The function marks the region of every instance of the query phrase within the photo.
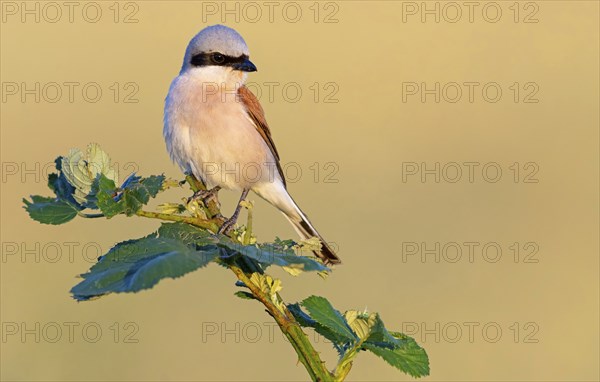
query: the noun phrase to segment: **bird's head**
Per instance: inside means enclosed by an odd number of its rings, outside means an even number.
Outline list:
[[[195,76],[201,76],[204,81],[211,81],[227,83],[238,82],[245,82],[247,73],[257,71],[256,67],[249,59],[249,50],[247,44],[239,33],[233,29],[223,25],[214,25],[205,28],[192,38],[187,47],[182,68],[180,74],[191,74]]]

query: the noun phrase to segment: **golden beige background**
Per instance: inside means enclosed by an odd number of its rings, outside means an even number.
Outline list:
[[[440,1],[441,22],[428,15],[425,22],[402,11],[420,3],[351,1],[332,3],[296,2],[302,11],[301,21],[291,23],[282,16],[283,3],[278,3],[270,22],[263,2],[256,3],[264,12],[260,20],[241,2],[239,23],[228,14],[226,21],[246,38],[258,70],[249,80],[263,85],[262,101],[283,161],[303,170],[301,178],[289,185],[291,192],[325,237],[337,245],[344,262],[326,282],[311,273],[297,278],[281,273],[284,298],[291,303],[313,294],[325,295],[339,310],[367,308],[379,312],[389,328],[410,330],[431,356],[431,381],[534,380],[599,380],[598,286],[598,85],[599,7],[597,1],[542,1],[518,4],[520,21],[515,23],[513,2],[496,2],[503,12],[499,22],[488,22],[480,13],[485,3],[479,3],[471,23],[465,9],[459,22],[448,22],[455,15]],[[41,14],[40,23],[4,12],[1,28],[1,81],[27,85],[70,82],[99,84],[104,93],[98,103],[87,102],[77,90],[71,103],[65,93],[56,103],[9,95],[2,101],[1,278],[1,379],[6,380],[132,381],[143,380],[307,380],[307,375],[287,343],[272,325],[260,305],[235,298],[234,276],[214,265],[140,293],[115,295],[77,304],[67,293],[91,264],[83,255],[96,257],[95,247],[105,251],[118,241],[140,237],[159,227],[157,221],[119,217],[112,220],[77,220],[61,226],[45,226],[30,220],[22,208],[21,197],[47,193],[43,166],[72,147],[84,147],[89,142],[99,142],[126,175],[134,167],[143,175],[162,173],[180,178],[179,170],[169,162],[162,136],[162,104],[171,80],[178,73],[187,41],[204,26],[221,22],[221,16],[205,12],[223,4],[188,1],[138,1],[130,5],[120,3],[117,23],[112,2],[98,2],[103,14],[96,24],[82,18],[80,2],[71,23],[65,13],[56,23],[46,21],[55,14]],[[458,262],[406,255],[402,243],[437,243],[499,243],[503,255],[496,263],[484,260],[480,249],[470,263],[466,251]],[[472,104],[465,95],[456,103],[413,96],[402,102],[402,83],[462,83],[480,82]],[[479,162],[472,184],[465,173],[457,183],[410,176],[403,182],[403,162],[435,164]],[[256,232],[261,240],[296,236],[281,215],[254,195]],[[371,354],[359,355],[349,380],[411,380]],[[513,242],[538,244],[537,263],[523,263],[524,248],[517,263],[510,248]],[[123,103],[124,88],[115,104],[111,84],[137,83],[136,103]],[[538,84],[537,103],[524,103],[524,88],[515,104],[510,85]],[[504,92],[497,103],[488,102],[480,96],[482,84],[497,82]],[[494,184],[482,178],[480,169],[489,161],[503,168],[502,178]],[[287,101],[280,91],[288,83],[297,83],[304,92],[297,103]],[[40,338],[6,332],[21,323],[33,330],[38,322]],[[82,329],[85,324],[103,329],[97,342],[87,341]],[[528,161],[538,165],[537,183],[523,183]],[[324,103],[327,82],[338,84],[337,103]],[[317,337],[317,345],[329,363],[336,359],[330,346]],[[221,193],[226,212],[232,210],[238,194]],[[163,195],[158,202],[177,201],[186,193],[175,191]],[[337,165],[336,183],[326,181],[329,161]],[[56,343],[51,343],[53,324],[64,328]],[[270,103],[265,82],[279,83]],[[516,162],[522,167],[517,184],[509,167]],[[522,22],[537,5],[536,23]],[[316,103],[310,86],[316,82],[321,89]],[[123,23],[125,15],[135,11],[136,23]],[[77,325],[70,343],[67,325]]]

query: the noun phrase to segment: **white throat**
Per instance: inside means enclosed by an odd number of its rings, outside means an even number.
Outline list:
[[[247,73],[245,72],[234,70],[230,67],[218,66],[204,66],[200,67],[187,67],[180,75],[188,78],[195,82],[200,82],[204,84],[203,86],[217,86],[224,90],[233,91],[244,85],[247,79]]]

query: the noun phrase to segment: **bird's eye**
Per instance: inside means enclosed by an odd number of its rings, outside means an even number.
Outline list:
[[[221,64],[225,62],[225,56],[219,53],[213,53],[212,58],[213,62],[217,64]]]

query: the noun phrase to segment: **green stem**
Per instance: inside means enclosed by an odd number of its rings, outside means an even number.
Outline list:
[[[207,229],[213,232],[217,232],[219,225],[215,221],[211,220],[205,220],[194,217],[177,215],[162,213],[141,210],[137,210],[136,215],[138,216],[176,222],[181,222],[196,226],[202,228]]]
[[[244,237],[244,245],[249,245],[251,241],[252,236],[253,222],[253,207],[251,204],[250,207],[246,209],[248,214],[247,218],[247,222],[246,229]]]
[[[251,281],[249,276],[238,267],[230,264],[229,267],[241,282],[247,286],[257,300],[265,306],[270,315],[274,318],[281,330],[288,339],[296,352],[300,361],[305,367],[313,381],[325,381],[344,380],[335,377],[327,369],[319,354],[314,348],[298,322],[284,304],[280,307],[271,301],[271,297]],[[208,220],[191,217],[139,210],[136,215],[144,217],[186,223],[215,232],[223,223],[218,200],[215,196],[204,207]],[[189,174],[186,178],[193,191],[206,190],[205,185]],[[250,220],[248,233],[251,234],[251,222]]]
[[[253,294],[267,309],[271,316],[275,319],[281,330],[289,340],[298,355],[300,362],[304,365],[312,380],[317,381],[333,381],[333,376],[326,368],[318,353],[314,348],[298,323],[286,307],[284,307],[282,312],[261,289],[251,282],[249,277],[240,268],[233,266],[228,266],[234,273],[250,290]],[[206,207],[207,215],[210,218],[220,217],[220,206],[217,197],[211,199]],[[205,185],[193,176],[189,174],[186,178],[193,192],[206,189]],[[251,235],[252,225],[251,212],[249,209],[249,227],[246,234]]]
[[[239,268],[235,266],[230,266],[230,268],[236,275],[250,290],[253,294],[267,309],[270,314],[275,320],[294,348],[298,356],[300,361],[305,367],[313,381],[333,381],[334,377],[327,369],[319,354],[314,348],[300,326],[291,313],[284,304],[282,310],[272,302],[270,297],[251,281],[249,277]]]

